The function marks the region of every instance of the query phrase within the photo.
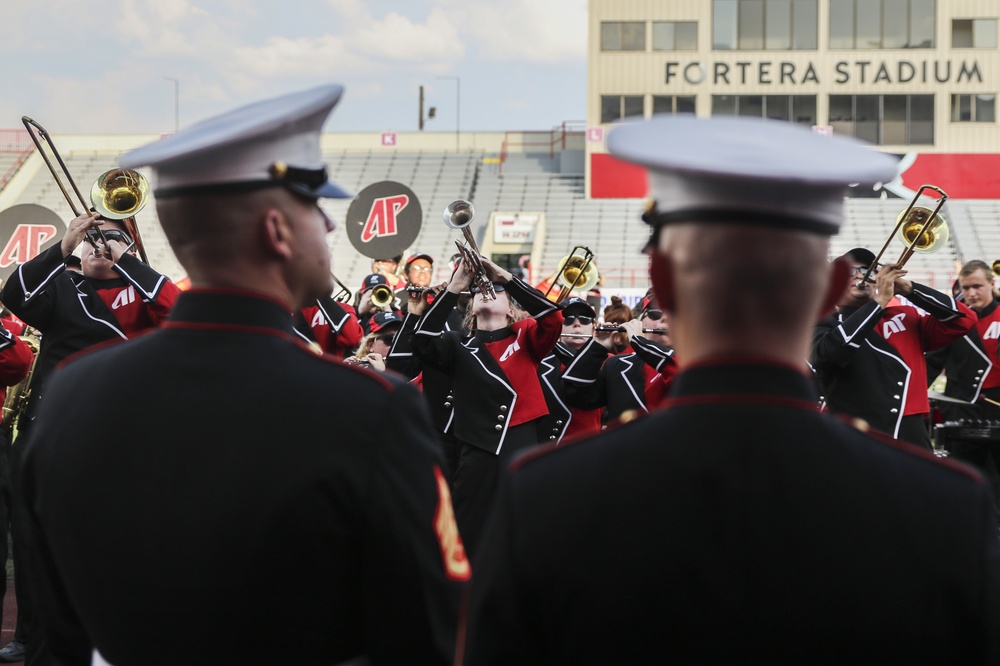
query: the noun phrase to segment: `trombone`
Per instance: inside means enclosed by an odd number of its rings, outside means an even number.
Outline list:
[[[557,283],[561,285],[555,302],[559,303],[567,298],[573,290],[587,291],[595,285],[600,277],[596,266],[593,262],[594,254],[590,249],[584,246],[576,245],[569,254],[559,261],[555,279],[550,284],[544,295],[547,299]],[[578,249],[582,252],[577,254]]]
[[[949,237],[947,222],[939,212],[949,196],[941,189],[933,185],[922,185],[918,190],[908,206],[897,218],[896,224],[882,248],[874,259],[862,278],[856,283],[859,288],[866,282],[873,282],[870,275],[877,270],[880,259],[884,254],[894,235],[898,233],[899,238],[906,246],[895,264],[901,268],[915,252],[930,253],[940,250],[946,243]],[[934,190],[939,196],[933,209],[923,206],[917,206],[916,202],[925,190]]]
[[[461,199],[452,202],[446,208],[443,214],[444,224],[452,229],[461,229],[466,240],[464,244],[457,240],[455,242],[464,262],[474,275],[474,280],[485,300],[494,300],[496,297],[492,282],[486,275],[478,246],[469,228],[475,217],[475,207],[471,201]]]
[[[338,291],[332,296],[333,300],[339,303],[347,303],[352,299],[353,295],[350,289],[349,289],[339,280],[335,274],[331,270],[331,275],[337,288],[338,286]]]
[[[23,116],[22,121],[31,139],[75,216],[94,210],[104,218],[121,222],[131,237],[134,245],[144,263],[149,264],[134,216],[148,201],[148,180],[137,171],[122,169],[112,169],[100,175],[91,190],[91,201],[89,205],[71,175],[68,168],[52,141],[49,133],[45,128],[28,116]],[[64,177],[71,187],[82,207],[82,212],[78,209],[58,172],[42,145],[43,141],[48,145],[48,149],[57,162]],[[107,241],[101,228],[97,225],[94,229],[106,249]],[[101,251],[93,240],[86,237],[94,248],[95,256],[100,256]]]

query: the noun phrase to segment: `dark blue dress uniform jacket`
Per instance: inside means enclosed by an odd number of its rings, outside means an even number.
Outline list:
[[[468,577],[428,416],[416,391],[401,382],[318,355],[295,338],[290,311],[277,302],[245,292],[184,291],[165,325],[154,333],[80,356],[53,375],[25,463],[25,493],[41,572],[40,603],[53,651],[70,663],[88,664],[92,645],[112,664],[174,664],[180,651],[202,664],[334,664],[365,654],[374,663],[449,663],[453,650],[460,585]]]
[[[1000,616],[1000,543],[989,492],[977,473],[902,443],[870,437],[816,407],[817,397],[809,378],[793,368],[729,361],[685,368],[675,379],[667,406],[597,437],[533,451],[514,463],[483,539],[492,543],[476,564],[465,631],[464,664],[638,664],[643,663],[996,664]]]

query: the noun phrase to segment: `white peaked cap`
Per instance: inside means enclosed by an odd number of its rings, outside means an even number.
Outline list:
[[[154,191],[157,197],[177,196],[206,191],[235,190],[280,185],[310,197],[349,198],[349,193],[327,179],[320,151],[320,136],[323,124],[343,93],[344,87],[331,84],[254,103],[199,122],[171,135],[122,155],[118,163],[125,168],[152,167],[154,174]]]
[[[872,184],[892,181],[896,174],[898,159],[850,137],[820,135],[803,126],[788,122],[741,117],[698,118],[686,115],[656,116],[650,120],[620,124],[609,133],[608,151],[617,158],[646,167],[649,177],[649,194],[656,206],[646,218],[653,225],[683,222],[731,222],[806,230],[828,235],[837,233],[843,218],[843,200],[851,184]]]

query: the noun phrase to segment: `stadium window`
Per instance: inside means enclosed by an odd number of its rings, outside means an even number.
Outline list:
[[[601,51],[646,51],[645,41],[646,25],[644,21],[632,21],[628,22],[601,22]]]
[[[601,123],[612,123],[625,118],[632,117],[642,117],[644,114],[644,97],[641,95],[601,95]]]
[[[816,97],[812,95],[770,95],[766,96],[752,95],[714,95],[712,99],[712,115],[733,115],[768,118],[806,124],[811,126],[815,124],[816,112]]]
[[[932,145],[934,137],[934,95],[830,95],[829,100],[829,112],[828,123],[836,134],[848,135],[879,145]]]
[[[936,0],[830,0],[830,49],[890,49],[935,48],[935,20]]]
[[[953,19],[952,24],[952,48],[997,48],[997,19]]]
[[[653,104],[652,109],[652,114],[664,114],[695,113],[695,96],[680,96],[668,95],[666,96],[654,95],[652,99]]]
[[[713,0],[713,50],[813,50],[817,48],[817,0]]]
[[[652,47],[654,51],[686,51],[697,50],[697,22],[657,22],[652,23]]]
[[[995,94],[952,94],[951,99],[951,122],[995,122]]]

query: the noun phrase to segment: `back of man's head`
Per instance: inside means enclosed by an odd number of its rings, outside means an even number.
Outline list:
[[[896,160],[857,141],[838,137],[821,137],[791,123],[742,118],[701,119],[689,116],[661,116],[648,121],[623,124],[612,131],[607,144],[612,155],[647,167],[652,201],[643,219],[653,228],[651,277],[659,303],[674,316],[672,330],[679,355],[688,362],[719,354],[755,354],[804,365],[811,328],[820,314],[837,302],[848,279],[845,262],[826,263],[830,235],[837,233],[843,218],[843,201],[849,183],[884,182],[894,176]]]

